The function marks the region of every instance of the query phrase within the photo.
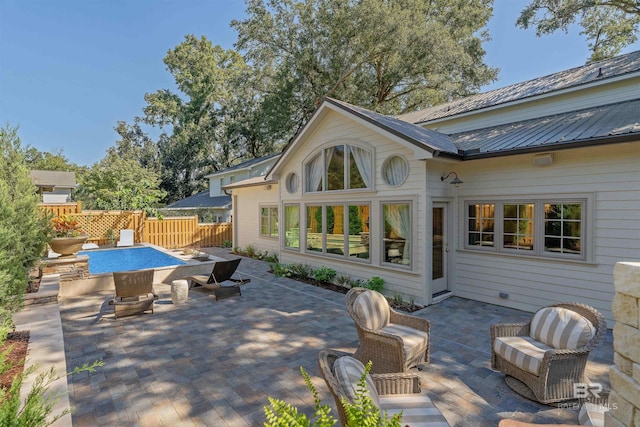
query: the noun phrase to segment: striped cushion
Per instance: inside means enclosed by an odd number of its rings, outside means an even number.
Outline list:
[[[373,330],[379,330],[388,324],[390,316],[388,303],[385,297],[381,293],[369,290],[360,294],[354,301],[354,309],[357,316],[361,323],[367,328]]]
[[[576,349],[584,346],[592,339],[596,332],[592,323],[581,315],[571,310],[558,307],[547,307],[536,312],[531,322],[530,335],[533,339],[540,341],[556,349]]]
[[[420,354],[418,353],[425,353],[429,339],[428,332],[417,330],[407,326],[391,323],[390,323],[381,329],[381,331],[401,337],[403,341],[403,344],[408,360],[412,360]]]
[[[604,413],[608,410],[606,404],[602,404],[598,405],[589,403],[585,403],[581,408],[578,415],[579,419],[579,424],[586,426],[597,426],[599,427],[604,426]]]
[[[334,364],[334,373],[337,380],[351,402],[355,400],[358,383],[365,371],[365,367],[361,362],[354,358],[349,356],[343,356],[336,360]],[[367,374],[366,381],[368,392],[367,394],[375,405],[379,407],[379,399],[375,384],[370,375]]]
[[[448,427],[449,425],[444,417],[429,398],[424,394],[401,394],[397,395],[392,395],[380,396],[380,406],[381,412],[386,411],[388,416],[390,417],[397,413],[402,411],[402,426],[409,425],[412,427]]]
[[[496,337],[494,344],[494,349],[495,353],[512,364],[535,375],[539,375],[540,364],[546,351],[551,350],[552,348],[527,336],[512,336],[510,337]]]

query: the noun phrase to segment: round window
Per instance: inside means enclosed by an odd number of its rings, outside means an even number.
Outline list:
[[[385,160],[382,167],[382,176],[384,181],[389,185],[395,187],[402,185],[408,177],[409,165],[407,161],[404,157],[396,155],[392,155]]]
[[[291,173],[287,176],[286,181],[286,187],[288,192],[292,194],[296,192],[297,192],[299,184],[299,179],[297,174],[295,173]]]

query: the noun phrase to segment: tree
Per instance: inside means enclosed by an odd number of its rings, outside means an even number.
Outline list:
[[[0,130],[0,210],[0,341],[4,340],[12,319],[11,314],[21,308],[28,281],[28,271],[42,255],[50,234],[49,220],[38,207],[38,198],[26,161],[26,153],[17,134],[17,128],[6,126]]]
[[[116,142],[116,146],[108,149],[107,156],[116,156],[133,159],[137,159],[141,167],[160,174],[161,166],[159,160],[159,151],[157,145],[142,129],[140,125],[141,119],[136,118],[132,126],[123,121],[118,121],[114,130],[120,135],[121,139]]]
[[[569,26],[577,21],[582,28],[581,34],[585,35],[592,53],[587,62],[591,62],[615,56],[625,47],[637,41],[637,36],[640,24],[640,3],[636,0],[533,0],[521,13],[517,21],[517,26],[526,29],[531,26],[536,28],[536,34],[540,36],[560,30],[567,32]]]
[[[484,52],[482,42],[489,39],[485,26],[492,13],[492,0],[307,0],[247,0],[247,20],[231,22],[238,33],[237,47],[254,68],[256,78],[247,81],[261,84],[256,88],[264,92],[261,107],[272,135],[292,137],[310,117],[324,96],[330,96],[386,114],[398,114],[468,95],[496,78],[497,71],[483,64]]]
[[[61,171],[76,171],[79,166],[69,161],[64,154],[62,149],[59,149],[52,152],[43,152],[34,147],[27,147],[25,153],[25,160],[30,169],[40,170]]]

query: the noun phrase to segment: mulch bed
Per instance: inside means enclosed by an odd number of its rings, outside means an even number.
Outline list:
[[[30,335],[30,331],[17,331],[8,334],[7,339],[0,347],[0,352],[4,352],[9,348],[11,349],[5,358],[5,362],[9,363],[10,369],[0,375],[0,387],[6,390],[10,388],[14,378],[23,372],[25,360],[27,355],[28,344]]]

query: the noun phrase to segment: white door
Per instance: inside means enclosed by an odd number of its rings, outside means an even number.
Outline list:
[[[432,210],[432,246],[431,250],[432,258],[432,266],[431,289],[433,297],[448,291],[447,270],[448,246],[447,219],[447,203],[434,203]]]

